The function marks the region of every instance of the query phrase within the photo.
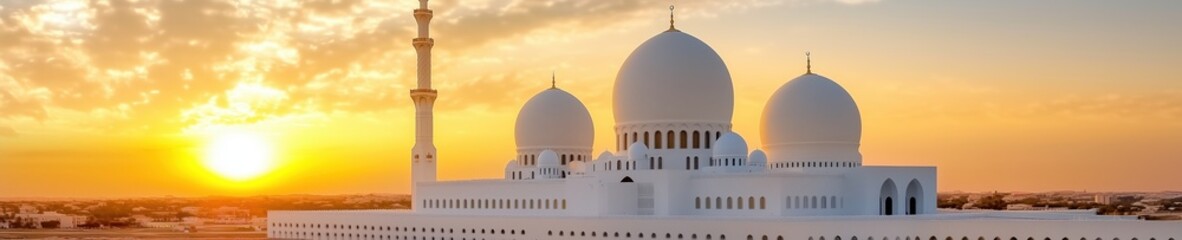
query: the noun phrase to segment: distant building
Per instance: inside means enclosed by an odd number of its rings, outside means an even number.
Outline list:
[[[33,214],[40,213],[36,207],[31,205],[22,205],[19,209],[18,213],[23,214]]]
[[[1095,203],[1107,205],[1112,203],[1112,196],[1107,194],[1098,194],[1094,196],[1094,200],[1093,200]]]
[[[194,206],[190,206],[188,207],[184,207],[180,208],[180,211],[194,215],[196,215],[200,212],[201,208],[199,207]]]
[[[84,216],[63,214],[55,212],[47,212],[43,213],[22,213],[14,215],[18,218],[21,218],[36,222],[39,229],[42,222],[57,221],[59,222],[59,228],[76,228],[78,224],[86,222],[87,218]]]

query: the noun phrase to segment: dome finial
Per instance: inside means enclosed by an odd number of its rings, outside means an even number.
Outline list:
[[[669,6],[670,16],[670,26],[668,31],[679,31],[675,28],[674,21],[674,12],[675,6],[676,5],[672,4]]]
[[[556,88],[556,82],[555,71],[552,70],[552,88]]]
[[[806,58],[806,72],[807,74],[811,74],[811,52],[807,51],[805,52]]]

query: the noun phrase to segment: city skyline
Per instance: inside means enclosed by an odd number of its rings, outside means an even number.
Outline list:
[[[66,2],[0,8],[4,34],[19,40],[1,42],[0,95],[0,197],[29,196],[261,195],[270,194],[406,193],[409,188],[409,150],[413,137],[413,108],[406,93],[414,84],[414,53],[407,43],[415,26],[406,12],[414,2],[286,5],[266,7],[208,2],[112,3],[108,6],[72,5]],[[1182,70],[1174,68],[1182,51],[1171,46],[1182,34],[1168,22],[1174,2],[1082,2],[1071,4],[1001,2],[989,3],[879,1],[678,1],[678,27],[711,43],[730,67],[736,93],[733,130],[748,135],[752,148],[759,146],[758,121],[763,104],[777,86],[804,72],[804,51],[813,51],[813,70],[844,85],[860,105],[864,126],[862,150],[866,163],[878,165],[937,165],[941,191],[1044,191],[1055,190],[1128,191],[1179,190],[1182,184],[1164,180],[1179,167],[1177,146],[1182,136]],[[628,50],[667,26],[666,1],[440,2],[435,13],[456,19],[437,23],[435,86],[440,92],[435,120],[447,129],[436,129],[440,179],[496,178],[512,155],[512,128],[515,114],[528,97],[551,86],[551,72],[557,72],[557,86],[584,100],[595,122],[595,152],[612,149],[611,84]],[[240,131],[259,135],[274,151],[274,167],[256,178],[232,179],[211,172],[204,157],[211,140]]]

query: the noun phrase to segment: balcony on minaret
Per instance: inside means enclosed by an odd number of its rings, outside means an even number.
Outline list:
[[[414,12],[414,16],[416,20],[423,21],[430,21],[433,15],[433,10],[427,9],[415,9]]]
[[[417,49],[424,48],[424,47],[429,48],[433,46],[434,44],[434,39],[430,38],[414,38],[412,42],[413,46]]]

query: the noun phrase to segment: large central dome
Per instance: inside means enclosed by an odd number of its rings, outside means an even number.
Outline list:
[[[725,64],[716,52],[704,42],[688,34],[674,30],[670,30],[659,34],[643,43],[631,53],[620,69],[615,83],[613,99],[615,120],[618,126],[622,125],[652,123],[703,123],[730,124],[733,110],[733,87],[729,72]]]

